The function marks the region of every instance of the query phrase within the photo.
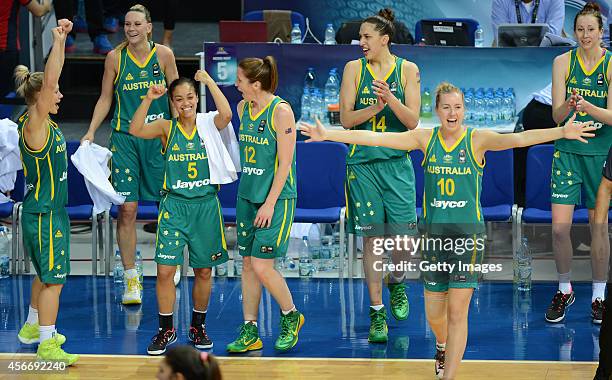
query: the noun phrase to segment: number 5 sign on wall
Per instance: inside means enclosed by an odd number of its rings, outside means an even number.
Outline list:
[[[237,66],[235,48],[228,46],[219,46],[214,53],[210,57],[206,57],[207,62],[206,66],[213,80],[220,86],[233,86],[236,80]]]

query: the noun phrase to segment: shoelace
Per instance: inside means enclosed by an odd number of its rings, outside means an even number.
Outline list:
[[[385,319],[383,315],[381,313],[377,312],[374,315],[372,322],[373,327],[374,325],[375,330],[380,331],[384,330],[384,325]]]
[[[128,286],[128,291],[140,290],[142,289],[142,285],[135,276],[134,278],[132,278],[128,279],[127,288]]]
[[[239,336],[237,340],[238,341],[244,343],[247,341],[248,331],[247,324],[243,324],[239,329]]]
[[[438,368],[440,369],[444,369],[445,359],[445,351],[439,350],[437,350],[436,354],[435,359],[438,363]]]
[[[191,333],[193,337],[192,339],[195,343],[199,343],[205,340],[208,340],[208,337],[206,331],[204,327],[200,328],[197,328],[192,326],[191,328],[190,326],[190,335]]]
[[[564,308],[566,302],[564,294],[559,292],[554,297],[552,302],[553,304],[553,309],[557,311],[561,311],[563,305]]]
[[[400,306],[404,306],[407,304],[405,296],[405,291],[403,286],[398,285],[393,291],[391,295],[391,302],[393,305]]]
[[[603,311],[603,306],[602,302],[598,299],[597,299],[593,302],[592,306],[592,310],[598,314],[602,313]]]
[[[291,321],[290,317],[287,315],[282,317],[281,326],[281,331],[280,336],[284,338],[290,335],[291,335]]]
[[[172,334],[172,330],[165,330],[160,331],[155,335],[153,339],[152,339],[155,344],[159,345],[165,342],[169,341],[170,338]]]

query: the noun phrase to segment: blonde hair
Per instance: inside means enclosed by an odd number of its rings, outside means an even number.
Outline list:
[[[452,93],[454,92],[461,95],[462,99],[463,102],[464,98],[464,95],[462,91],[457,87],[450,83],[446,82],[442,82],[437,86],[435,91],[436,95],[435,99],[436,105],[435,107],[438,108],[439,100],[441,95],[446,94]]]
[[[32,105],[36,103],[38,94],[42,88],[44,75],[44,72],[37,72],[31,73],[27,67],[23,65],[17,65],[14,70],[15,87],[18,95],[24,97],[28,105]]]
[[[139,12],[143,14],[144,14],[145,18],[148,23],[152,23],[152,21],[151,16],[149,11],[145,6],[140,4],[135,4],[137,5],[134,5],[129,9],[127,13],[132,12]],[[129,42],[125,38],[115,49],[115,50],[120,51],[127,46]],[[152,39],[152,32],[151,32],[147,34],[147,38],[150,42]]]

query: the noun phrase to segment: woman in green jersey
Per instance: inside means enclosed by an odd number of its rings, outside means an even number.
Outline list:
[[[27,105],[27,112],[18,119],[19,144],[27,190],[23,203],[21,221],[23,232],[24,248],[31,258],[37,274],[32,283],[30,307],[27,320],[18,335],[20,341],[27,344],[38,343],[37,358],[46,361],[50,360],[65,361],[69,366],[78,360],[78,355],[66,353],[60,346],[66,341],[64,336],[56,332],[55,325],[59,307],[60,293],[70,271],[70,223],[65,208],[68,196],[67,185],[67,166],[66,143],[63,135],[57,124],[50,119],[49,114],[58,114],[59,104],[63,96],[60,92],[58,82],[64,62],[64,51],[66,38],[72,29],[72,22],[64,19],[58,21],[59,26],[52,29],[53,43],[44,72],[30,73],[26,66],[16,66],[15,71],[15,78],[17,93],[25,98]]]
[[[357,145],[349,146],[345,187],[347,202],[347,227],[349,232],[364,237],[364,257],[363,264],[368,286],[370,301],[370,325],[368,341],[374,343],[385,343],[388,339],[387,314],[382,301],[382,273],[373,269],[382,258],[373,254],[373,245],[377,236],[390,235],[414,235],[416,231],[416,200],[414,170],[408,153],[403,150]],[[394,32],[393,13],[385,8],[379,14],[365,19],[360,28],[360,44],[364,57],[347,63],[344,69],[340,95],[340,114],[342,126],[347,129],[367,130],[379,133],[400,132],[416,128],[419,120],[420,102],[420,80],[418,67],[413,63],[393,55],[388,48]],[[386,279],[390,293],[390,311],[396,320],[406,320],[410,310],[404,282],[404,271],[395,271]],[[407,257],[391,251],[393,261],[398,262]]]
[[[135,5],[126,13],[124,29],[126,39],[107,55],[100,97],[96,105],[88,131],[82,139],[93,142],[95,133],[109,112],[114,96],[116,105],[111,125],[110,149],[113,154],[111,161],[111,181],[116,191],[127,198],[125,203],[119,207],[117,226],[117,241],[125,270],[125,291],[122,298],[123,304],[141,304],[141,286],[135,266],[136,232],[135,224],[139,200],[158,201],[163,179],[164,162],[160,152],[162,147],[159,139],[145,140],[129,135],[129,121],[147,93],[147,89],[154,84],[164,86],[178,78],[178,74],[174,56],[170,49],[152,41],[152,27],[150,13],[143,5]],[[164,95],[151,104],[144,122],[151,122],[157,119],[170,119],[168,97]]]
[[[604,27],[598,4],[588,2],[576,16],[574,22],[574,30],[579,46],[555,58],[553,65],[552,99],[553,107],[553,119],[560,124],[564,122],[576,111],[576,122],[592,121],[596,128],[595,137],[586,145],[564,139],[555,142],[555,149],[552,167],[551,195],[552,211],[553,249],[559,280],[558,290],[546,312],[545,318],[548,322],[555,323],[561,322],[565,317],[565,308],[573,303],[575,298],[570,281],[573,248],[570,233],[575,205],[584,204],[588,210],[589,223],[593,223],[596,194],[601,178],[601,168],[606,159],[608,150],[612,142],[612,105],[608,96],[611,81],[610,64],[612,53],[601,46]],[[592,251],[591,259],[593,284],[591,316],[593,323],[601,324],[609,258],[609,252]]]
[[[491,131],[474,129],[463,125],[464,115],[464,102],[463,93],[453,85],[443,83],[436,89],[436,112],[442,126],[432,129],[421,129],[400,133],[389,133],[381,134],[370,131],[333,131],[325,129],[319,122],[316,126],[306,125],[300,129],[313,141],[329,140],[347,143],[407,150],[419,149],[424,152],[423,168],[424,172],[423,224],[425,235],[418,244],[423,251],[423,259],[419,265],[423,278],[425,290],[425,307],[428,321],[436,337],[436,375],[440,378],[454,379],[465,349],[467,338],[468,311],[473,290],[477,285],[477,272],[482,270],[483,239],[484,223],[480,205],[481,180],[485,152],[491,150],[496,151],[532,145],[562,138],[584,141],[583,137],[591,137],[592,122],[574,124],[569,121],[564,127],[553,130],[533,130],[521,133],[502,135]]]
[[[141,104],[134,114],[130,124],[130,134],[143,139],[160,139],[165,159],[165,167],[156,243],[157,283],[156,287],[159,313],[159,329],[148,348],[148,354],[161,355],[166,351],[166,347],[176,341],[177,334],[173,324],[173,312],[175,304],[175,285],[173,279],[177,266],[183,262],[183,248],[188,244],[190,266],[194,268],[195,280],[193,288],[193,311],[189,337],[197,348],[212,348],[213,344],[206,332],[205,321],[212,285],[211,275],[212,267],[226,262],[228,258],[224,232],[224,224],[220,205],[217,195],[220,186],[211,184],[208,157],[204,141],[197,131],[196,122],[198,99],[196,86],[192,79],[180,78],[172,82],[168,90],[173,107],[178,111],[178,117],[172,120],[160,119],[145,125],[145,120],[152,103],[166,93],[166,88],[158,85],[151,86]],[[199,70],[194,78],[209,88],[218,110],[213,123],[219,131],[226,128],[231,120],[232,112],[229,103],[218,87],[206,72]]]
[[[263,345],[258,332],[257,321],[262,285],[270,292],[281,308],[281,330],[274,348],[284,352],[294,347],[298,340],[298,334],[304,322],[304,317],[295,307],[290,290],[281,274],[274,267],[274,258],[286,256],[296,202],[295,150],[296,140],[295,120],[290,104],[274,94],[278,84],[278,71],[274,57],[268,56],[263,59],[257,58],[245,58],[238,64],[236,86],[244,98],[236,105],[240,121],[239,137],[242,172],[239,185],[236,209],[238,249],[243,259],[242,288],[244,321],[237,339],[226,346],[229,352],[242,352],[261,349]]]

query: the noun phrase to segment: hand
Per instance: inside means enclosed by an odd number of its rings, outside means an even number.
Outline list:
[[[94,132],[89,131],[80,139],[81,144],[86,140],[92,143],[94,142]]]
[[[58,26],[59,26],[63,29],[66,34],[68,34],[72,31],[73,25],[73,24],[70,20],[66,19],[62,19],[58,20]]]
[[[372,83],[372,89],[374,94],[378,96],[378,102],[381,103],[381,98],[385,105],[394,96],[389,87],[388,82],[379,80],[374,80]]]
[[[309,124],[304,122],[300,122],[299,129],[303,135],[310,137],[310,138],[306,140],[306,143],[313,142],[321,141],[325,141],[327,136],[327,130],[323,125],[317,117],[315,120],[316,125]]]
[[[577,99],[575,108],[577,112],[587,113],[588,114],[593,109],[593,105],[582,97],[583,96],[577,95]]]
[[[259,209],[256,215],[254,222],[254,226],[257,228],[269,228],[271,224],[271,220],[273,216],[274,212],[274,205],[267,202],[265,202]]]
[[[594,133],[587,133],[597,129],[593,126],[593,121],[573,123],[576,117],[576,112],[570,118],[564,125],[563,130],[564,138],[574,140],[580,141],[584,143],[588,143],[589,142],[583,138],[586,137],[594,137]]]
[[[204,70],[198,70],[193,78],[197,81],[202,83],[206,85],[208,85],[213,82],[213,81],[209,74]]]
[[[578,101],[578,96],[576,91],[574,88],[572,91],[572,95],[566,100],[568,109],[568,112],[571,112],[575,110],[577,99]]]
[[[152,100],[158,99],[159,98],[165,94],[167,90],[167,88],[161,85],[152,85],[154,86],[150,86],[148,90],[146,95],[147,99]]]
[[[61,43],[65,42],[67,34],[63,29],[61,26],[56,27],[52,28],[53,41],[56,41]]]

